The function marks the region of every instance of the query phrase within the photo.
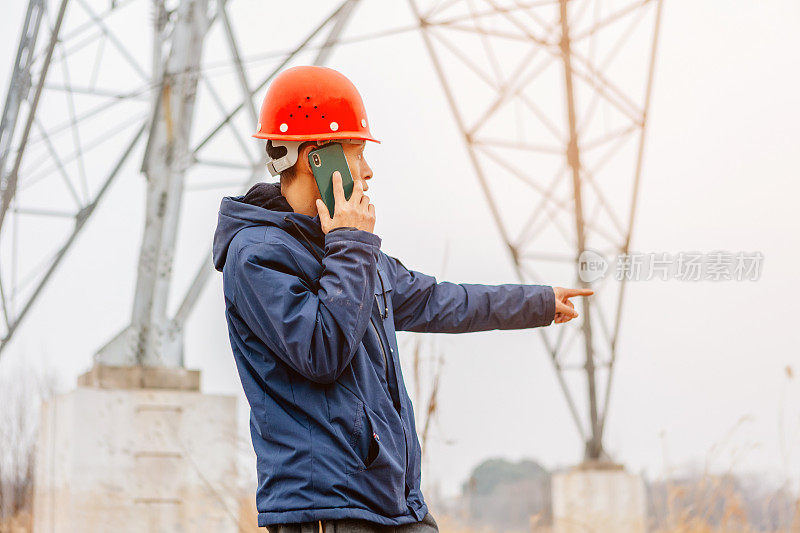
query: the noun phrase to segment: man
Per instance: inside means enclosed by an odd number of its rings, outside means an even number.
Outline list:
[[[421,493],[420,451],[412,406],[403,381],[395,331],[462,333],[499,329],[531,328],[568,321],[578,315],[568,298],[592,292],[521,284],[486,285],[437,282],[435,278],[406,268],[399,260],[380,251],[381,238],[374,234],[375,208],[366,194],[373,173],[364,156],[366,140],[377,142],[370,132],[363,103],[353,84],[338,71],[322,67],[303,66],[289,69],[278,75],[267,90],[255,137],[267,140],[270,173],[281,177],[279,183],[257,183],[246,195],[225,197],[221,203],[213,250],[215,269],[222,271],[227,322],[233,354],[251,410],[250,428],[257,459],[258,487],[256,496],[259,526],[267,526],[272,533],[381,531],[438,532]],[[308,152],[328,142],[341,142],[354,183],[352,195],[346,200],[339,172],[333,174],[335,209],[332,218],[322,200],[308,161]]]

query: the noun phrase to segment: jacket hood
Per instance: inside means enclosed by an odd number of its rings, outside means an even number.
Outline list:
[[[322,232],[318,215],[313,217],[295,212],[280,191],[279,183],[257,183],[245,195],[224,197],[221,202],[218,215],[218,221],[213,240],[212,257],[215,270],[222,272],[231,241],[239,231],[252,226],[277,226],[296,236],[300,233],[303,240],[309,240],[324,248],[324,233]]]

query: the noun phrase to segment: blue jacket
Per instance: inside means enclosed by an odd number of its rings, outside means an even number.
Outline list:
[[[329,519],[356,518],[393,526],[422,520],[428,510],[421,492],[420,451],[413,410],[403,379],[395,331],[459,333],[490,330],[530,328],[550,324],[554,317],[554,296],[552,287],[516,284],[495,285],[437,283],[436,278],[411,270],[380,250],[381,238],[371,232],[355,229],[340,229],[323,234],[318,219],[289,210],[279,211],[245,203],[245,195],[222,198],[213,248],[214,267],[223,273],[224,297],[231,347],[250,408],[250,432],[257,459],[258,486],[256,497],[259,526]]]

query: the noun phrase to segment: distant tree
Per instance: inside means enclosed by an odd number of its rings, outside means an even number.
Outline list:
[[[551,519],[550,473],[538,463],[532,460],[524,460],[513,462],[500,458],[493,458],[485,461],[475,467],[467,481],[462,486],[462,492],[468,512],[468,517],[471,521],[488,527],[493,531],[528,530],[532,517],[536,517],[539,524],[549,523]]]

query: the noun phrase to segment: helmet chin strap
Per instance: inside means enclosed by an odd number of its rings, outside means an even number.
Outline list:
[[[282,146],[286,148],[287,152],[285,155],[277,159],[272,159],[266,163],[267,168],[272,176],[277,176],[283,171],[293,166],[297,161],[298,157],[299,147],[304,141],[271,140],[272,146]],[[366,142],[361,139],[329,139],[327,140],[317,140],[316,143],[320,146],[333,142],[356,144],[362,144]]]

